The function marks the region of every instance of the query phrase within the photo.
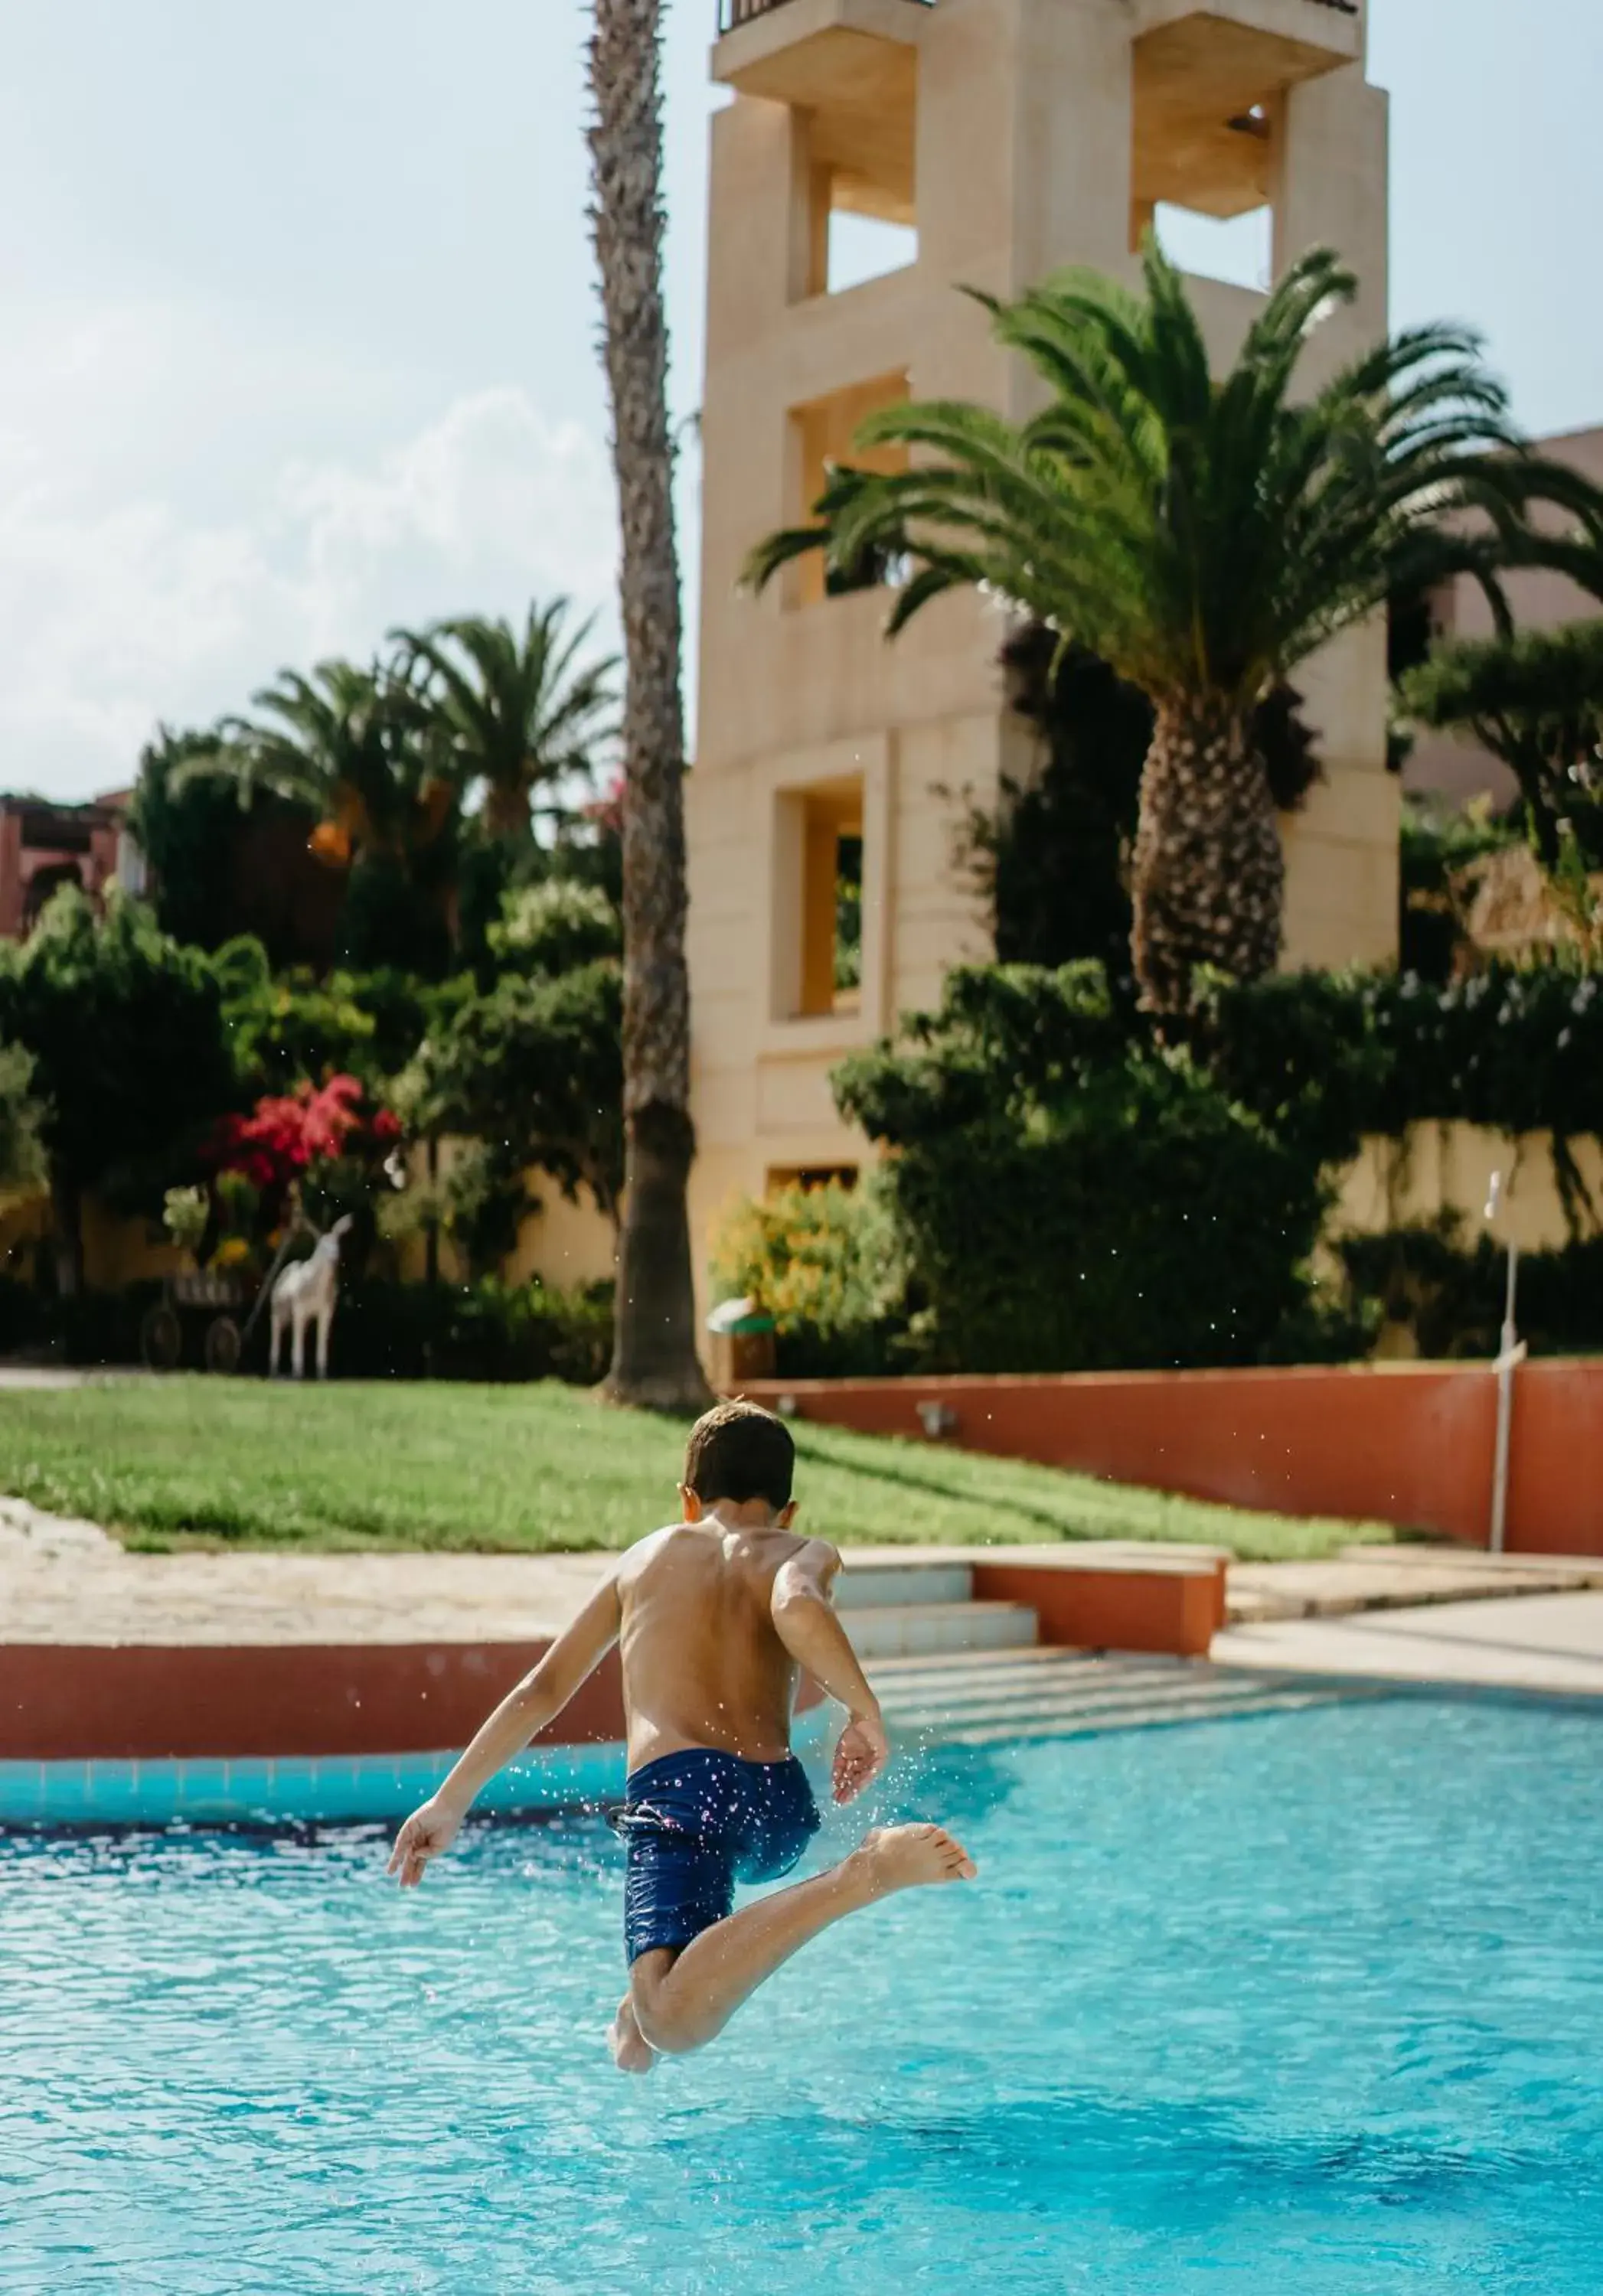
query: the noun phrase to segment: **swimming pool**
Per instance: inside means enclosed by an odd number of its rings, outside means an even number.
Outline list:
[[[369,2291],[758,2296],[1094,2292],[1096,2296],[1596,2296],[1603,2172],[1603,1718],[1568,1710],[1409,1699],[1097,1739],[938,1753],[896,1782],[896,1803],[951,1818],[983,1862],[978,1886],[907,1896],[835,1931],[781,1973],[709,2054],[627,2083],[605,2062],[601,2030],[621,1986],[618,1850],[598,1820],[486,1830],[415,1894],[385,1889],[375,1830],[303,1841],[220,1836],[17,1837],[0,1849],[5,2051],[0,2093],[0,2288],[192,2296],[364,2296]]]

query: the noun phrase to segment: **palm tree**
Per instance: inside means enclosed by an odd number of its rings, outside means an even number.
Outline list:
[[[308,807],[318,816],[312,849],[331,865],[347,867],[361,857],[381,857],[406,865],[439,842],[454,811],[457,788],[439,750],[429,748],[427,718],[416,684],[377,663],[366,668],[333,658],[316,665],[308,676],[286,668],[273,684],[251,697],[255,718],[234,717],[221,721],[214,750],[190,761],[182,773],[228,779],[247,804],[260,789]]]
[[[832,566],[859,566],[877,549],[900,554],[904,578],[888,621],[892,635],[940,592],[975,585],[1097,656],[1153,703],[1155,729],[1143,769],[1132,873],[1134,966],[1149,1010],[1184,1013],[1200,964],[1249,980],[1274,967],[1281,945],[1284,866],[1270,783],[1252,729],[1255,709],[1304,659],[1402,594],[1469,571],[1495,593],[1499,564],[1584,556],[1580,545],[1533,534],[1526,512],[1542,497],[1603,529],[1603,497],[1573,472],[1531,456],[1510,422],[1505,393],[1481,365],[1479,339],[1454,325],[1412,329],[1367,351],[1303,404],[1290,396],[1302,351],[1324,318],[1355,294],[1355,281],[1328,250],[1302,258],[1265,303],[1229,375],[1217,382],[1182,278],[1149,238],[1144,255],[1145,297],[1089,272],[1066,273],[1007,305],[982,296],[999,343],[1028,357],[1051,394],[1041,413],[1019,425],[969,402],[905,403],[871,416],[858,443],[906,446],[912,465],[895,474],[836,470],[809,527],[772,536],[751,554],[747,578],[758,586],[800,552],[823,547]]]
[[[318,663],[308,676],[287,668],[251,699],[255,716],[223,719],[213,751],[187,761],[174,785],[199,776],[226,779],[246,806],[261,789],[306,806],[317,816],[308,844],[318,858],[342,872],[374,864],[417,900],[448,937],[455,930],[455,863],[461,798],[453,760],[412,663],[374,663],[366,668],[338,658]]]
[[[689,997],[686,964],[680,603],[672,498],[673,455],[666,403],[667,339],[662,290],[661,0],[595,0],[589,63],[594,235],[598,262],[621,536],[621,599],[625,641],[623,856],[625,1206],[621,1243],[614,1353],[604,1390],[615,1400],[664,1409],[696,1409],[708,1397],[696,1351],[686,1190],[695,1143],[689,1111]]]
[[[594,618],[565,634],[570,601],[560,597],[543,611],[531,603],[521,636],[505,619],[464,618],[440,621],[421,634],[397,629],[390,637],[428,674],[463,791],[482,784],[485,824],[497,838],[517,841],[529,836],[534,795],[577,775],[591,775],[597,750],[615,734],[614,656],[579,659],[590,639]]]

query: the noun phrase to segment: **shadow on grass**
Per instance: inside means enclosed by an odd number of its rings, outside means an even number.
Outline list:
[[[977,1491],[964,1483],[955,1483],[907,1464],[867,1458],[854,1449],[849,1456],[818,1439],[814,1428],[795,1431],[799,1456],[868,1480],[944,1499],[959,1506],[975,1507],[1049,1530],[1056,1539],[1065,1542],[1092,1538],[1100,1534],[1077,1525],[1049,1510],[1011,1496]]]

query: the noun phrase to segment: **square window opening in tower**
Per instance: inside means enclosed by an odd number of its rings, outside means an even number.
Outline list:
[[[790,472],[788,520],[798,525],[810,521],[834,468],[844,464],[892,475],[908,468],[908,450],[898,443],[865,447],[857,443],[858,430],[869,415],[908,398],[910,380],[904,370],[873,378],[792,409],[788,417]],[[891,553],[875,549],[852,566],[828,565],[821,549],[796,561],[785,571],[781,595],[786,608],[818,605],[827,598],[881,586],[894,578],[899,568]]]
[[[777,800],[775,846],[774,954],[775,1018],[785,1021],[859,1012],[862,988],[863,786],[860,779],[843,778],[782,792]]]

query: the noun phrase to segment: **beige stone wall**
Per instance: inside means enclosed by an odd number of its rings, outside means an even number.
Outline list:
[[[1444,1210],[1462,1217],[1467,1242],[1480,1226],[1492,1173],[1503,1174],[1503,1201],[1492,1232],[1501,1241],[1514,1241],[1522,1251],[1557,1251],[1572,1241],[1572,1226],[1553,1157],[1551,1134],[1541,1132],[1512,1136],[1488,1128],[1456,1123],[1416,1125],[1402,1143],[1383,1137],[1368,1139],[1359,1158],[1341,1176],[1330,1233],[1378,1234],[1398,1226],[1434,1220]],[[1583,1231],[1603,1226],[1603,1145],[1589,1136],[1568,1144],[1585,1199],[1579,1211]]]
[[[115,1214],[92,1196],[84,1204],[82,1218],[85,1280],[90,1290],[117,1290],[136,1282],[160,1278],[177,1271],[183,1258],[160,1231],[143,1218],[132,1218]],[[15,1192],[0,1198],[0,1267],[15,1250],[31,1266],[34,1246],[48,1242],[54,1226],[48,1191]]]
[[[584,1187],[571,1203],[546,1173],[532,1168],[524,1175],[528,1192],[538,1200],[538,1209],[522,1223],[515,1247],[499,1272],[506,1281],[521,1283],[535,1280],[563,1289],[610,1279],[615,1268],[616,1241],[612,1224]],[[415,1233],[394,1246],[396,1271],[402,1282],[421,1282],[426,1272],[426,1240]],[[466,1266],[448,1238],[440,1239],[440,1273],[449,1281],[465,1281]],[[448,1138],[439,1143],[438,1172],[443,1184],[465,1144]],[[408,1160],[412,1185],[424,1186],[427,1176],[425,1151],[414,1146]]]

